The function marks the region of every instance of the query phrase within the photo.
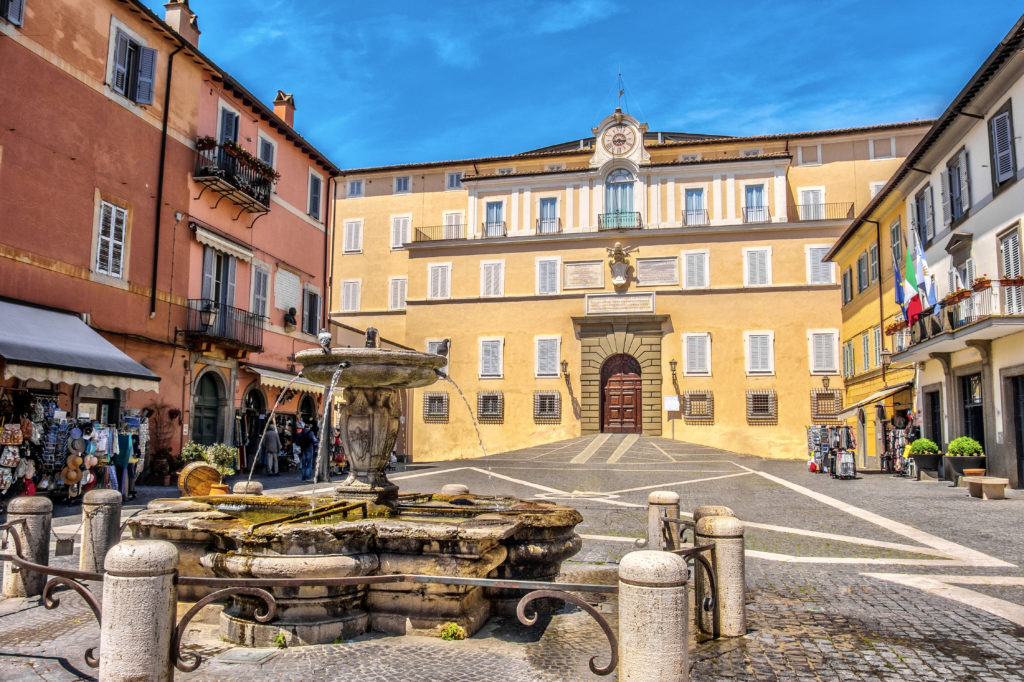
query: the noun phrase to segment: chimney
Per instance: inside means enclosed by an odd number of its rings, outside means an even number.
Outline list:
[[[197,17],[190,8],[187,0],[170,0],[165,5],[165,22],[188,42],[194,46],[198,47],[200,32]]]
[[[294,127],[295,102],[292,94],[287,94],[280,90],[278,90],[277,96],[274,101],[274,113],[286,123],[290,127]]]

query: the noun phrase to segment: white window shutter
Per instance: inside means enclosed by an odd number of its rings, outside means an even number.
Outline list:
[[[1011,129],[1009,112],[1003,112],[992,119],[991,126],[992,145],[996,174],[996,183],[1001,183],[1012,178],[1015,173],[1013,147],[1010,131]]]
[[[496,376],[500,375],[500,342],[495,340],[490,340],[481,342],[480,372],[481,376]]]
[[[766,372],[770,371],[770,339],[769,335],[763,334],[751,335],[748,338],[748,370],[752,372]]]
[[[710,372],[709,363],[709,336],[695,334],[686,336],[686,366],[685,370],[687,374],[706,374]]]
[[[951,267],[948,272],[948,291],[951,293],[957,289],[956,283],[957,275],[955,268]]]
[[[762,249],[747,251],[747,270],[748,284],[753,285],[760,285],[768,283],[767,272],[767,250]]]
[[[835,371],[834,343],[834,335],[830,333],[814,333],[812,337],[813,367],[813,371]]]
[[[559,340],[554,338],[537,339],[536,344],[536,376],[558,376],[559,352]]]
[[[964,283],[965,287],[970,287],[973,283],[976,278],[975,272],[975,268],[973,258],[967,258],[965,264],[966,281]]]
[[[944,168],[940,174],[940,189],[942,208],[943,219],[944,225],[949,225],[952,221],[949,182],[949,172],[948,168]]]
[[[935,236],[935,223],[933,189],[930,183],[926,188],[925,194],[926,202],[927,223],[926,226],[926,237],[929,241]]]
[[[99,235],[97,249],[97,258],[96,267],[98,272],[105,273],[109,273],[110,265],[110,245],[113,221],[113,206],[109,204],[101,204]]]
[[[537,285],[539,294],[558,294],[558,275],[559,261],[552,259],[543,260],[537,261]]]
[[[808,269],[811,279],[811,283],[832,283],[832,264],[823,260],[828,251],[828,247],[816,247],[808,249],[808,256],[809,262]]]
[[[446,265],[432,265],[429,271],[429,298],[449,298],[449,267]]]
[[[701,253],[691,253],[686,255],[685,263],[686,267],[686,273],[685,286],[688,288],[701,288],[707,286],[707,277],[706,258],[707,254]]]
[[[407,279],[392,279],[390,282],[389,306],[391,310],[402,310],[406,308],[406,297]]]
[[[962,207],[964,211],[968,210],[971,204],[970,199],[970,190],[969,157],[966,148],[961,150],[958,157],[960,188]]]
[[[910,226],[910,234],[918,234],[917,204],[916,200],[912,200],[907,209]]]

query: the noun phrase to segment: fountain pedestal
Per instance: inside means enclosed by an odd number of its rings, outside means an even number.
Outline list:
[[[398,434],[400,411],[397,390],[388,388],[374,388],[346,387],[344,393],[346,403],[340,410],[339,429],[349,465],[349,475],[335,490],[338,499],[369,499],[376,503],[393,505],[397,499],[398,486],[388,480],[385,471]]]

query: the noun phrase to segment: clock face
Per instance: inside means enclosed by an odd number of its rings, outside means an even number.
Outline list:
[[[602,138],[605,148],[611,153],[617,155],[621,155],[626,153],[632,149],[636,141],[636,136],[633,130],[627,126],[622,124],[618,124],[610,127],[605,131]]]

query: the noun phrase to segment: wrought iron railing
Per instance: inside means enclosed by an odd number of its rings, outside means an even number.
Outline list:
[[[499,221],[495,222],[483,222],[481,225],[481,235],[486,238],[499,237],[503,237],[507,236],[506,225],[505,221]]]
[[[422,242],[461,239],[466,239],[466,224],[444,224],[446,225],[414,227],[412,242]]]
[[[705,209],[695,209],[693,210],[684,210],[682,214],[682,222],[684,226],[706,226],[710,224],[708,211]]]
[[[743,223],[760,223],[769,222],[771,218],[768,206],[748,206],[742,208]]]
[[[185,333],[190,336],[209,338],[255,350],[261,350],[265,318],[261,315],[237,308],[221,304],[211,299],[189,299]]]
[[[853,202],[837,202],[835,203],[824,203],[802,204],[796,205],[798,220],[802,221],[825,220],[848,220],[853,218]]]
[[[640,212],[611,212],[598,214],[598,229],[603,230],[626,229],[638,229],[644,227]]]
[[[269,210],[272,181],[260,171],[235,156],[222,143],[211,148],[199,149],[197,153],[193,179],[250,211],[258,212]]]
[[[1024,317],[1024,284],[1006,283],[992,281],[990,286],[965,292],[959,297],[945,301],[923,312],[911,328],[912,343],[917,344],[939,335],[961,329],[993,317]]]
[[[551,218],[545,219],[537,218],[535,228],[537,234],[551,234],[560,233],[562,230],[562,223],[560,218]]]

